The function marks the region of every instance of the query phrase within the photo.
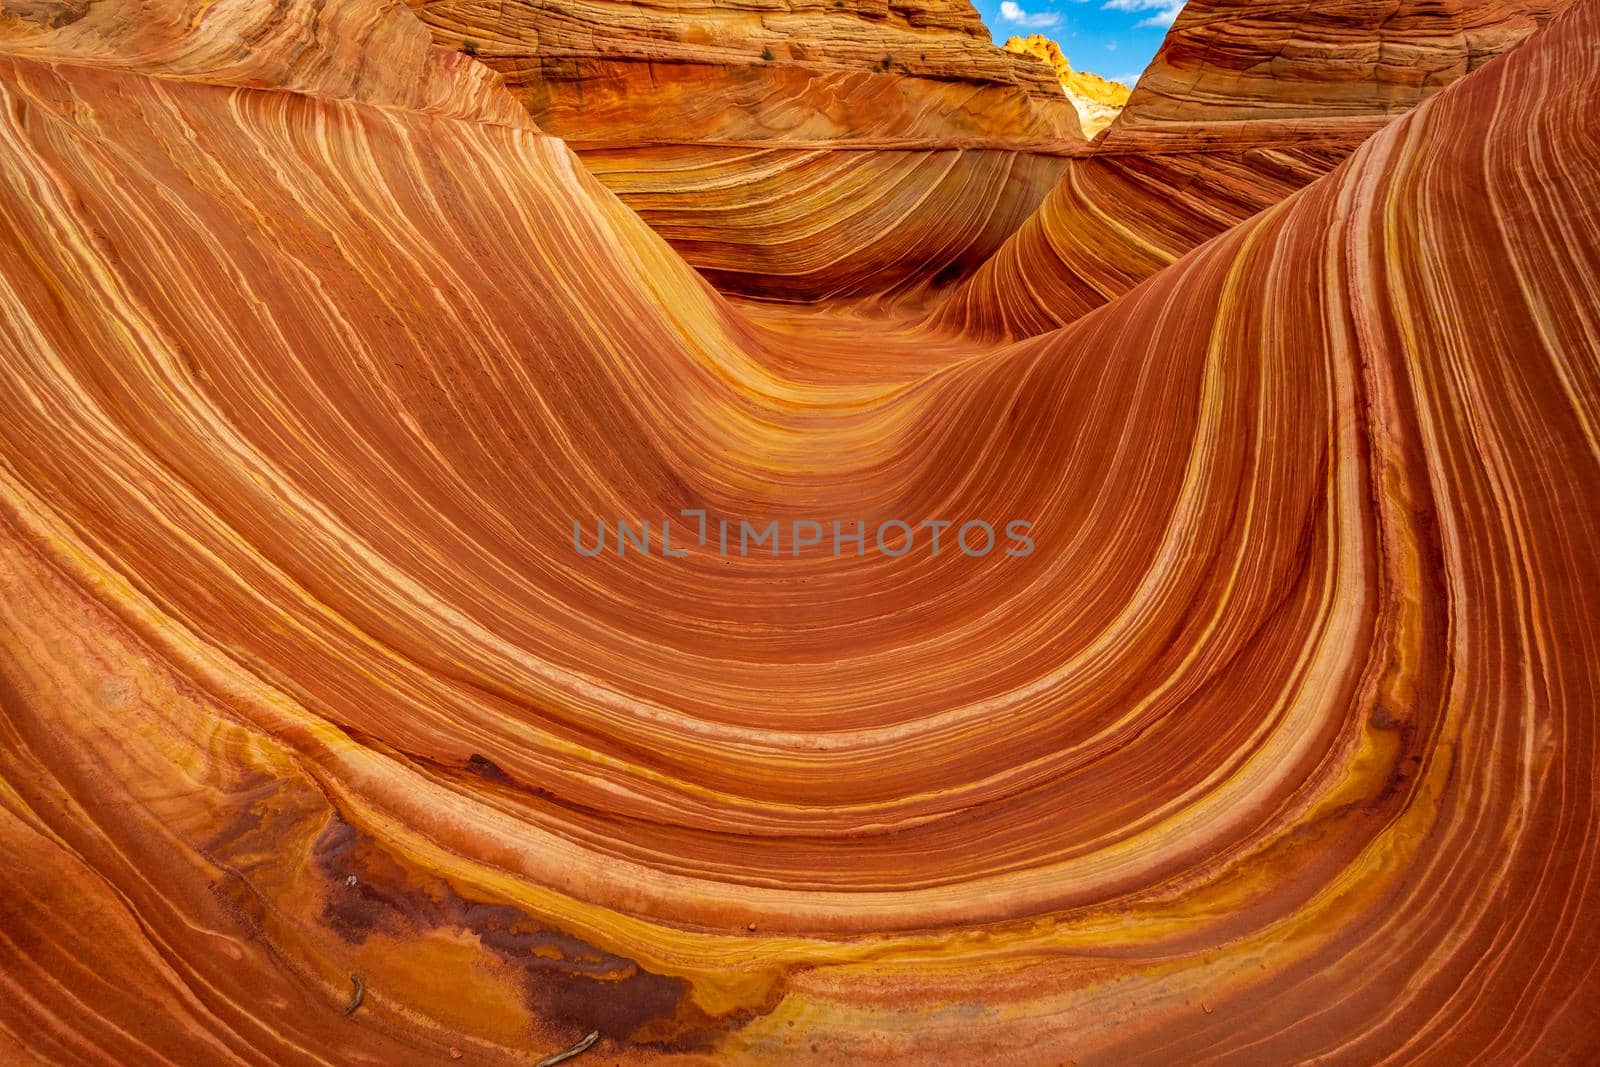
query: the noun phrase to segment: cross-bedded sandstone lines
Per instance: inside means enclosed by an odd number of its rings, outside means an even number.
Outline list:
[[[1600,424],[1600,2],[1578,0],[1531,37],[1386,125],[1326,173],[1207,238],[1071,315],[1018,328],[991,317],[930,326],[924,305],[752,306],[727,300],[476,64],[441,48],[397,5],[33,3],[0,24],[0,864],[0,1059],[57,1063],[529,1063],[600,1035],[573,1063],[1587,1062],[1597,1056],[1596,735]],[[571,524],[683,515],[718,518],[1031,521],[1033,553],[725,553],[687,538],[682,556],[576,553]],[[1163,182],[1163,158],[1125,179]]]

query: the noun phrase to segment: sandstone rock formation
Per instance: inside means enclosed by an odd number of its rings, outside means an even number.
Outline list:
[[[1327,172],[1394,116],[1517,43],[1570,0],[1407,0],[1379,5],[1353,0],[1303,5],[1237,0],[1190,0],[1118,119],[1086,157],[1073,159],[1039,210],[969,283],[937,312],[939,323],[1022,337],[1063,325],[1125,291],[1211,237],[1281,200],[1286,193]]]
[[[1004,46],[1008,52],[1033,56],[1050,65],[1068,98],[1078,113],[1085,137],[1092,139],[1108,128],[1129,98],[1130,89],[1118,82],[1113,82],[1092,73],[1074,70],[1055,40],[1037,34],[1026,37],[1011,37]]]
[[[1329,0],[1311,5],[1253,0],[1198,0],[1186,6],[1133,94],[1119,132],[1124,138],[1161,136],[1187,143],[1199,138],[1215,142],[1326,130],[1343,137],[1358,123],[1375,128],[1504,52],[1565,6],[1569,0],[1405,0],[1376,5],[1362,0]]]
[[[420,23],[382,0],[7,0],[0,35],[0,886],[0,1062],[132,1064],[528,1063],[595,1033],[593,1063],[1588,1063],[1598,1059],[1600,624],[1587,598],[1600,581],[1600,227],[1600,0],[1577,0],[1536,35],[1395,119],[1329,172],[1065,326],[1007,345],[868,306],[748,309],[721,296],[475,64],[429,44]],[[728,555],[688,537],[681,556],[578,555],[573,520],[677,517],[687,508],[717,519],[1032,520],[1034,553]]]
[[[497,71],[543,129],[563,137],[599,177],[723,289],[780,299],[813,299],[870,292],[963,275],[978,266],[1037,207],[1062,170],[1061,153],[1084,140],[1075,113],[1042,65],[996,48],[969,0],[906,0],[892,5],[764,0],[748,3],[594,3],[587,0],[411,0],[442,46],[467,50]]]
[[[873,145],[1006,146],[1077,138],[1071,109],[1062,105],[1049,71],[994,46],[970,0],[875,0],[837,5],[825,0],[715,0],[691,6],[668,0],[611,3],[589,0],[409,0],[441,45],[466,49],[505,77],[507,86],[542,126],[580,151],[592,145],[781,143],[830,146],[842,141]]]

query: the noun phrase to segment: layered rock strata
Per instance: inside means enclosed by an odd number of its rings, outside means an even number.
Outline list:
[[[1355,0],[1310,5],[1231,0],[1190,0],[1118,119],[1085,156],[1072,160],[1036,214],[937,314],[937,323],[1020,338],[1070,322],[1165,267],[1201,243],[1281,200],[1286,193],[1325,173],[1396,115],[1503,53],[1568,4],[1568,0],[1405,0],[1380,6]]]
[[[917,332],[916,322],[781,308],[743,315],[481,74],[375,0],[167,0],[134,6],[8,3],[0,32],[0,866],[0,1060],[50,1063],[528,1063],[592,1039],[584,1056],[601,1063],[1595,1062],[1600,949],[1599,626],[1588,596],[1600,581],[1600,228],[1600,0],[1578,0],[1534,37],[1390,123],[1333,170],[1069,325],[1012,345]],[[575,552],[571,523],[678,517],[687,509],[718,520],[1032,522],[1033,552],[883,551],[730,554],[686,536],[677,555]]]
[[[413,0],[440,45],[469,52],[497,71],[543,129],[565,138],[606,184],[670,240],[677,250],[727,291],[787,301],[865,295],[963,276],[988,257],[1041,201],[1061,171],[1060,154],[1083,140],[1075,112],[1041,64],[996,48],[969,0],[917,0],[889,5],[764,0],[751,4],[706,4]]]

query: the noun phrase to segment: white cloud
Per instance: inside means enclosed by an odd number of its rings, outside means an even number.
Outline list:
[[[1102,9],[1127,12],[1153,12],[1135,25],[1138,28],[1171,26],[1184,5],[1184,0],[1106,0]]]
[[[1115,42],[1110,42],[1105,45],[1106,50],[1110,52],[1115,52],[1118,48],[1118,44]]]
[[[1028,28],[1048,28],[1060,24],[1060,16],[1051,12],[1031,13],[1023,9],[1013,0],[1004,0],[1000,6],[1001,17],[1004,21]]]

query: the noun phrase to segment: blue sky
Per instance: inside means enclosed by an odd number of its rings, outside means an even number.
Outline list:
[[[1040,33],[1056,39],[1075,69],[1090,71],[1132,86],[1159,46],[1168,28],[1183,4],[1183,0],[973,0],[997,42],[1002,43],[1010,36]]]

